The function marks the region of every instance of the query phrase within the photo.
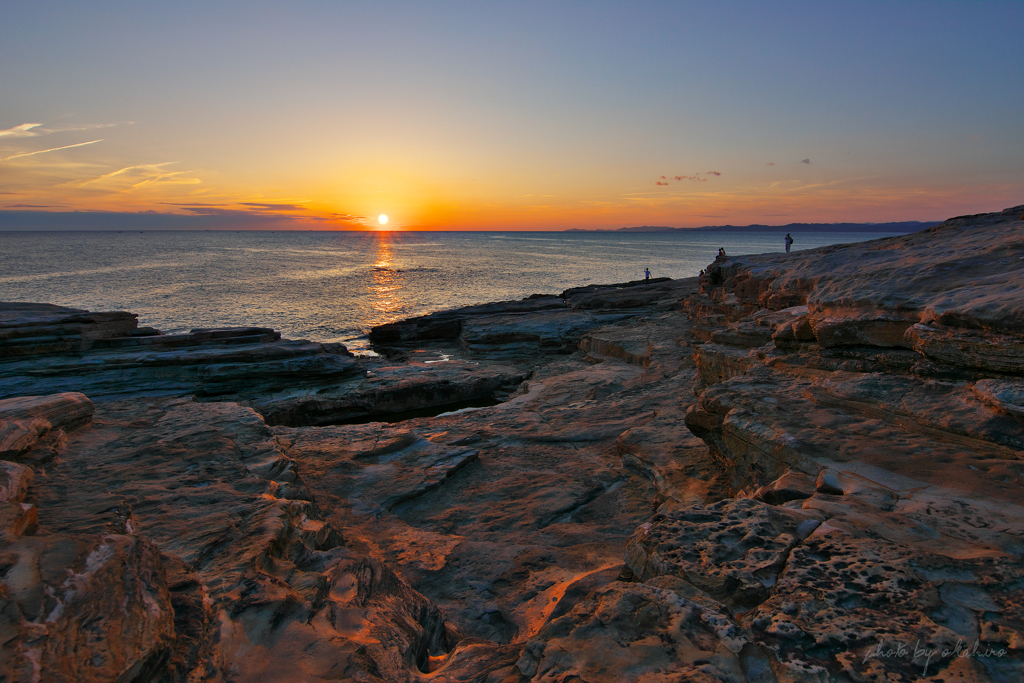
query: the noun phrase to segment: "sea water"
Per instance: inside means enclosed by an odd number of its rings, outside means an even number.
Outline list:
[[[96,311],[125,310],[139,314],[139,324],[171,333],[219,326],[260,326],[278,328],[286,338],[342,342],[355,352],[368,351],[366,334],[372,326],[439,310],[484,302],[520,299],[536,293],[556,294],[575,286],[638,280],[648,267],[653,277],[691,278],[713,261],[720,246],[730,255],[783,251],[782,234],[735,232],[615,233],[603,232],[186,232],[182,231],[98,232],[0,232],[0,301],[42,302]],[[881,238],[885,233],[797,233],[795,250]]]

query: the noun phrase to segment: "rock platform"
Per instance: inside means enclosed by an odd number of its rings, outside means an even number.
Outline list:
[[[138,329],[135,316],[23,304],[0,304],[0,586],[0,681],[388,681],[587,682],[1024,681],[1024,206],[998,213],[956,218],[921,233],[793,253],[720,258],[698,279],[625,283],[443,312],[377,328],[370,335],[379,357],[354,357],[338,345],[286,340],[264,328],[197,330],[183,336]]]

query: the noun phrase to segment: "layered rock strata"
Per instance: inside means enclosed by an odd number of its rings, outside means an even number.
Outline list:
[[[1015,681],[1024,679],[1024,377],[1017,364],[1024,234],[1022,208],[953,220],[915,235],[796,253],[719,259],[699,281],[632,283],[436,314],[375,332],[384,360],[355,360],[358,378],[252,393],[243,402],[147,395],[142,383],[131,400],[66,394],[0,401],[0,489],[8,506],[0,550],[2,673],[8,680],[299,681],[738,681]],[[474,375],[505,400],[499,405],[410,418],[416,392],[442,383],[444,365],[466,386]],[[402,422],[330,423],[373,416],[371,402]]]

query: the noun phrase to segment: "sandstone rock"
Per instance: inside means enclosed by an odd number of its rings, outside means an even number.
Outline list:
[[[726,608],[687,584],[672,577],[660,577],[644,583],[613,583],[590,594],[567,614],[551,622],[525,648],[517,664],[518,671],[528,680],[634,681],[648,683],[669,680],[747,682],[750,670],[767,669],[767,659],[755,651]]]
[[[754,498],[772,505],[781,505],[787,502],[809,498],[818,490],[819,484],[805,473],[793,470],[788,470],[780,477],[774,481],[758,489],[754,494]]]
[[[0,661],[0,676],[11,681],[53,680],[97,681],[136,680],[157,668],[167,654],[173,641],[174,616],[159,554],[150,542],[128,536],[72,537],[54,535],[29,538],[6,536],[0,541],[3,566],[0,617],[5,656]]]
[[[628,309],[643,309],[647,311],[674,308],[681,299],[696,293],[698,286],[696,278],[674,280],[667,278],[653,278],[649,280],[642,280],[610,285],[593,285],[566,290],[561,296],[573,310]]]
[[[638,475],[622,466],[625,459],[615,443],[629,429],[635,437],[628,440],[630,451],[657,460],[653,467],[664,467],[668,492],[675,482],[688,487],[687,472],[673,470],[671,440],[659,441],[641,430],[659,412],[685,433],[678,397],[692,375],[677,370],[687,350],[674,342],[654,352],[649,368],[623,362],[610,356],[593,365],[576,358],[556,361],[540,368],[508,402],[492,407],[403,422],[397,425],[374,424],[275,430],[289,457],[297,461],[313,497],[356,537],[363,540],[440,608],[451,625],[465,636],[521,645],[586,596],[582,586],[600,587],[599,577],[620,571],[624,544],[632,530],[647,519],[657,498],[646,474]],[[451,473],[426,490],[421,486],[435,463]],[[698,458],[699,443],[686,433],[688,446]],[[646,339],[652,331],[638,324],[634,335]],[[658,368],[672,368],[674,374],[665,381]]]
[[[93,411],[93,405],[87,397],[77,391],[43,396],[22,396],[15,398],[0,400],[0,420],[23,420],[42,419],[49,423],[51,427],[73,428],[90,421]]]
[[[916,324],[906,330],[905,337],[907,345],[929,358],[952,366],[985,371],[1018,374],[1024,371],[1024,340],[1020,335],[996,334],[991,332],[933,325]]]
[[[396,344],[444,339],[453,340],[459,338],[464,320],[477,316],[484,316],[504,313],[516,315],[549,310],[563,310],[566,305],[564,300],[560,297],[549,296],[509,302],[499,302],[465,307],[404,320],[374,327],[368,335],[372,344],[381,345]]]
[[[22,502],[29,487],[32,483],[34,478],[33,470],[29,467],[11,462],[5,461],[0,461],[0,501]]]
[[[713,343],[709,343],[696,347],[694,357],[699,376],[706,383],[713,384],[724,381],[731,377],[745,374],[750,368],[757,364],[756,354],[745,348],[737,348]]]
[[[52,355],[28,360],[0,363],[0,377],[5,383],[4,392],[30,393],[41,388],[80,391],[95,399],[109,400],[128,395],[154,395],[249,396],[311,382],[319,384],[355,375],[358,371],[356,362],[341,345],[286,341],[268,342],[261,337],[244,343],[230,343],[216,339],[176,346],[157,347],[130,345],[118,348],[94,349],[79,357]]]
[[[97,313],[47,304],[0,302],[0,359],[41,355],[45,354],[82,351],[91,348],[97,340],[127,337],[137,328],[137,315],[125,312]]]
[[[984,402],[1017,417],[1024,417],[1024,382],[1019,381],[994,379],[984,379],[975,383],[972,390],[977,397]]]
[[[993,637],[978,630],[979,619],[996,618],[1004,625],[1007,604],[1016,600],[1017,588],[1005,592],[997,587],[1002,581],[1019,582],[1020,569],[978,560],[953,560],[920,554],[862,534],[850,532],[825,524],[801,545],[793,549],[774,596],[744,617],[757,643],[774,653],[774,667],[780,679],[800,680],[815,671],[833,678],[915,680],[937,675],[962,676],[967,680],[992,681],[1010,680],[1024,672],[1021,659],[1012,653],[1005,635]],[[1001,656],[956,659],[959,651],[1002,652]]]
[[[503,356],[514,359],[530,358],[538,353],[566,353],[572,351],[587,330],[634,317],[645,311],[674,309],[683,298],[695,292],[697,284],[694,279],[677,281],[661,278],[656,280],[593,286],[567,290],[560,296],[538,296],[523,300],[471,306],[375,327],[369,334],[371,343],[385,354],[394,355],[411,344],[441,340],[457,341],[462,352],[472,355],[486,354],[494,360]]]
[[[0,505],[0,533],[14,535],[30,535],[35,532],[38,526],[38,513],[34,505],[12,501],[2,501]]]
[[[48,421],[42,418],[33,418],[26,420],[0,420],[0,457],[14,457],[28,450],[38,442],[40,437],[48,432],[52,426]]]
[[[627,565],[640,580],[666,575],[677,576],[732,607],[750,607],[767,599],[793,548],[819,525],[820,519],[812,514],[776,507],[752,500],[726,500],[709,506],[696,506],[656,515],[631,538],[626,553]]]
[[[341,534],[323,519],[298,476],[294,462],[282,454],[271,431],[253,411],[231,404],[204,404],[178,399],[152,399],[102,404],[91,428],[72,433],[60,461],[32,491],[47,538],[95,536],[115,531],[143,536],[177,563],[175,588],[183,617],[166,638],[173,639],[175,669],[183,680],[217,670],[233,680],[287,680],[315,676],[363,677],[367,680],[403,680],[428,667],[431,656],[444,656],[454,644],[438,610],[380,562],[345,547]],[[102,583],[89,591],[102,593]]]
[[[794,254],[722,258],[699,281],[624,283],[444,312],[375,330],[376,345],[392,359],[353,359],[340,346],[281,341],[267,328],[195,330],[189,335],[136,334],[92,339],[77,359],[55,353],[0,362],[4,387],[90,388],[105,400],[87,427],[65,433],[47,414],[12,416],[1,434],[20,462],[46,464],[26,492],[26,470],[7,469],[3,544],[56,543],[90,549],[103,538],[121,538],[151,552],[156,604],[146,623],[173,621],[150,640],[113,635],[87,647],[91,663],[139,680],[352,680],[379,681],[636,681],[1019,680],[1024,674],[1020,556],[1024,555],[1024,425],[1015,362],[1020,339],[1019,222],[1003,214],[958,218],[920,234]],[[19,595],[56,596],[63,587],[10,568],[2,580],[19,582]],[[89,600],[113,600],[138,563],[118,577],[103,575]],[[10,643],[40,628],[10,621]],[[193,393],[207,400],[139,398],[147,394]],[[62,633],[82,632],[87,624],[71,613]],[[48,647],[65,637],[49,629],[33,646]],[[402,423],[327,424],[343,420],[402,419]],[[918,642],[938,652],[902,654]],[[961,642],[969,656],[942,655]]]
[[[995,352],[996,358],[987,361],[984,340],[977,351],[957,351],[956,341],[940,342],[929,332],[920,340],[902,335],[917,323],[1010,335],[1014,349],[1019,343],[1019,331],[1024,325],[1024,298],[1021,294],[1022,266],[1019,253],[1019,206],[1000,213],[955,219],[916,234],[871,241],[851,248],[839,245],[791,254],[734,257],[711,266],[701,280],[705,308],[733,313],[744,306],[777,310],[806,303],[810,310],[809,320],[819,344],[826,346],[866,345],[892,347],[934,348],[933,353],[949,358],[964,352],[970,364],[996,369],[1008,354]]]
[[[451,361],[436,363],[409,363],[402,365],[373,365],[367,376],[358,380],[304,390],[294,388],[253,398],[248,403],[271,423],[292,426],[337,424],[349,422],[414,417],[415,411],[431,408],[434,413],[461,408],[468,402],[494,403],[516,390],[531,373],[509,365],[489,364],[485,366],[468,362]]]

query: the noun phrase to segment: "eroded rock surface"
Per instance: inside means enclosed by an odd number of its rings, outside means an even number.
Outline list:
[[[202,399],[145,397],[168,389],[151,368],[134,376],[134,399],[116,402],[97,380],[101,402],[66,394],[0,403],[2,523],[0,562],[3,673],[12,681],[75,670],[82,680],[227,681],[644,681],[968,681],[987,683],[1024,680],[1024,412],[1020,359],[1024,228],[1018,209],[956,219],[914,235],[803,252],[719,259],[700,280],[628,283],[445,312],[377,329],[374,342],[390,359],[355,359],[320,348],[305,359],[336,355],[352,374],[283,369],[248,395],[195,390]],[[38,386],[70,390],[77,362],[53,349],[37,354]],[[87,346],[79,365],[142,362],[127,338]],[[221,345],[281,354],[288,343],[269,338]],[[194,372],[214,362],[212,336],[195,340]],[[260,367],[251,356],[222,372],[236,379]],[[412,412],[426,403],[454,409],[429,418]],[[462,409],[461,401],[486,395],[500,404]],[[0,361],[29,378],[23,359]],[[337,424],[386,416],[403,421]]]

